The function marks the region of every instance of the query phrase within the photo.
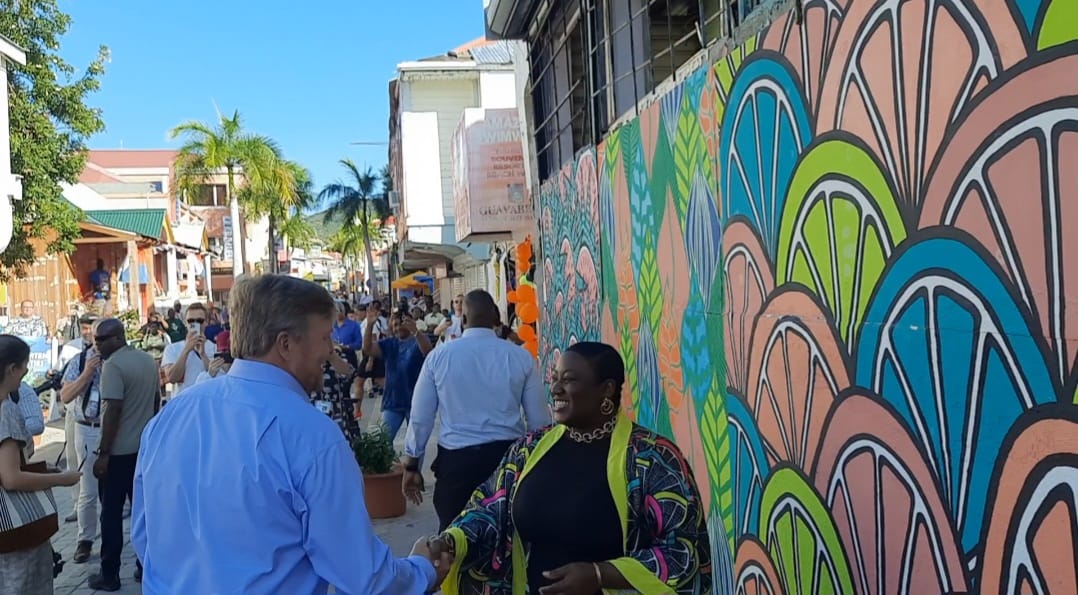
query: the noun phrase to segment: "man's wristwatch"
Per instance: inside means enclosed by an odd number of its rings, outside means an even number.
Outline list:
[[[92,453],[96,456],[106,456],[110,455],[108,451],[102,451],[101,449],[97,449]]]

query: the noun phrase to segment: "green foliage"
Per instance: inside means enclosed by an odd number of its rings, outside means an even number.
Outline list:
[[[383,168],[381,176],[368,167],[362,171],[351,159],[341,159],[340,163],[347,173],[347,180],[338,180],[323,187],[318,196],[318,202],[329,202],[329,207],[323,214],[324,223],[339,218],[342,222],[342,228],[331,241],[335,245],[334,249],[346,254],[358,254],[352,247],[357,238],[362,239],[368,275],[374,270],[373,247],[381,238],[379,233],[383,222],[391,215],[387,198],[389,178],[387,168]]]
[[[22,276],[34,259],[31,238],[47,238],[51,253],[68,252],[74,249],[73,241],[80,233],[78,224],[83,215],[62,197],[60,182],[75,183],[85,163],[85,140],[105,127],[99,111],[86,105],[87,96],[99,89],[109,51],[102,45],[96,57],[82,73],[60,57],[59,52],[62,37],[71,24],[71,18],[59,9],[56,0],[0,0],[0,33],[27,51],[27,66],[10,65],[8,80],[11,130],[12,172],[23,177],[23,200],[14,203],[15,230],[10,244],[0,257],[0,278],[7,279],[13,274]]]
[[[390,473],[393,469],[394,465],[399,459],[398,453],[394,449],[393,440],[384,424],[380,424],[377,428],[372,431],[362,432],[355,440],[352,445],[353,451],[357,462],[364,473],[372,475]]]
[[[140,320],[140,313],[134,309],[130,309],[120,313],[115,317],[123,324],[125,331],[125,337],[129,343],[133,343],[140,341],[142,324]]]
[[[309,225],[316,237],[321,238],[330,238],[337,234],[343,227],[343,221],[341,217],[327,217],[327,210],[322,210],[309,215],[303,216],[304,221]]]

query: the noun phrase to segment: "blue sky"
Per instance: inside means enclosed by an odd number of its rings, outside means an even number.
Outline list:
[[[388,84],[399,62],[440,54],[483,34],[482,0],[310,0],[305,3],[280,0],[185,0],[178,2],[135,0],[60,0],[60,7],[75,19],[60,52],[79,69],[85,66],[103,43],[110,48],[111,58],[100,92],[91,98],[91,104],[103,109],[107,130],[89,140],[91,148],[160,148],[176,145],[167,140],[167,130],[186,119],[215,119],[214,102],[224,111],[239,109],[249,130],[276,138],[287,156],[310,168],[319,187],[340,175],[337,160],[345,156],[378,169],[387,161],[387,146],[349,146],[351,141],[386,141],[388,137]]]

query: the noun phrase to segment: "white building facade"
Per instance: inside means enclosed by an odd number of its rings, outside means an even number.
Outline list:
[[[527,63],[525,46],[522,42],[477,40],[441,56],[400,63],[397,68],[397,78],[391,81],[390,166],[395,190],[390,200],[397,214],[398,251],[396,255],[401,274],[422,269],[435,279],[436,301],[448,308],[453,295],[481,287],[500,297],[504,311],[505,275],[494,273],[505,268],[492,263],[502,258],[513,238],[506,236],[457,243],[454,184],[453,141],[466,112],[478,109],[519,109],[524,92],[517,73],[521,63]]]

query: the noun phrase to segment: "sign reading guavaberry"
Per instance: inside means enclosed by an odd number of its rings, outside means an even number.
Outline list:
[[[465,110],[454,136],[452,146],[453,184],[456,237],[457,242],[508,238],[515,233],[528,233],[534,225],[534,208],[526,185],[523,143],[517,109],[494,109],[470,108]]]

